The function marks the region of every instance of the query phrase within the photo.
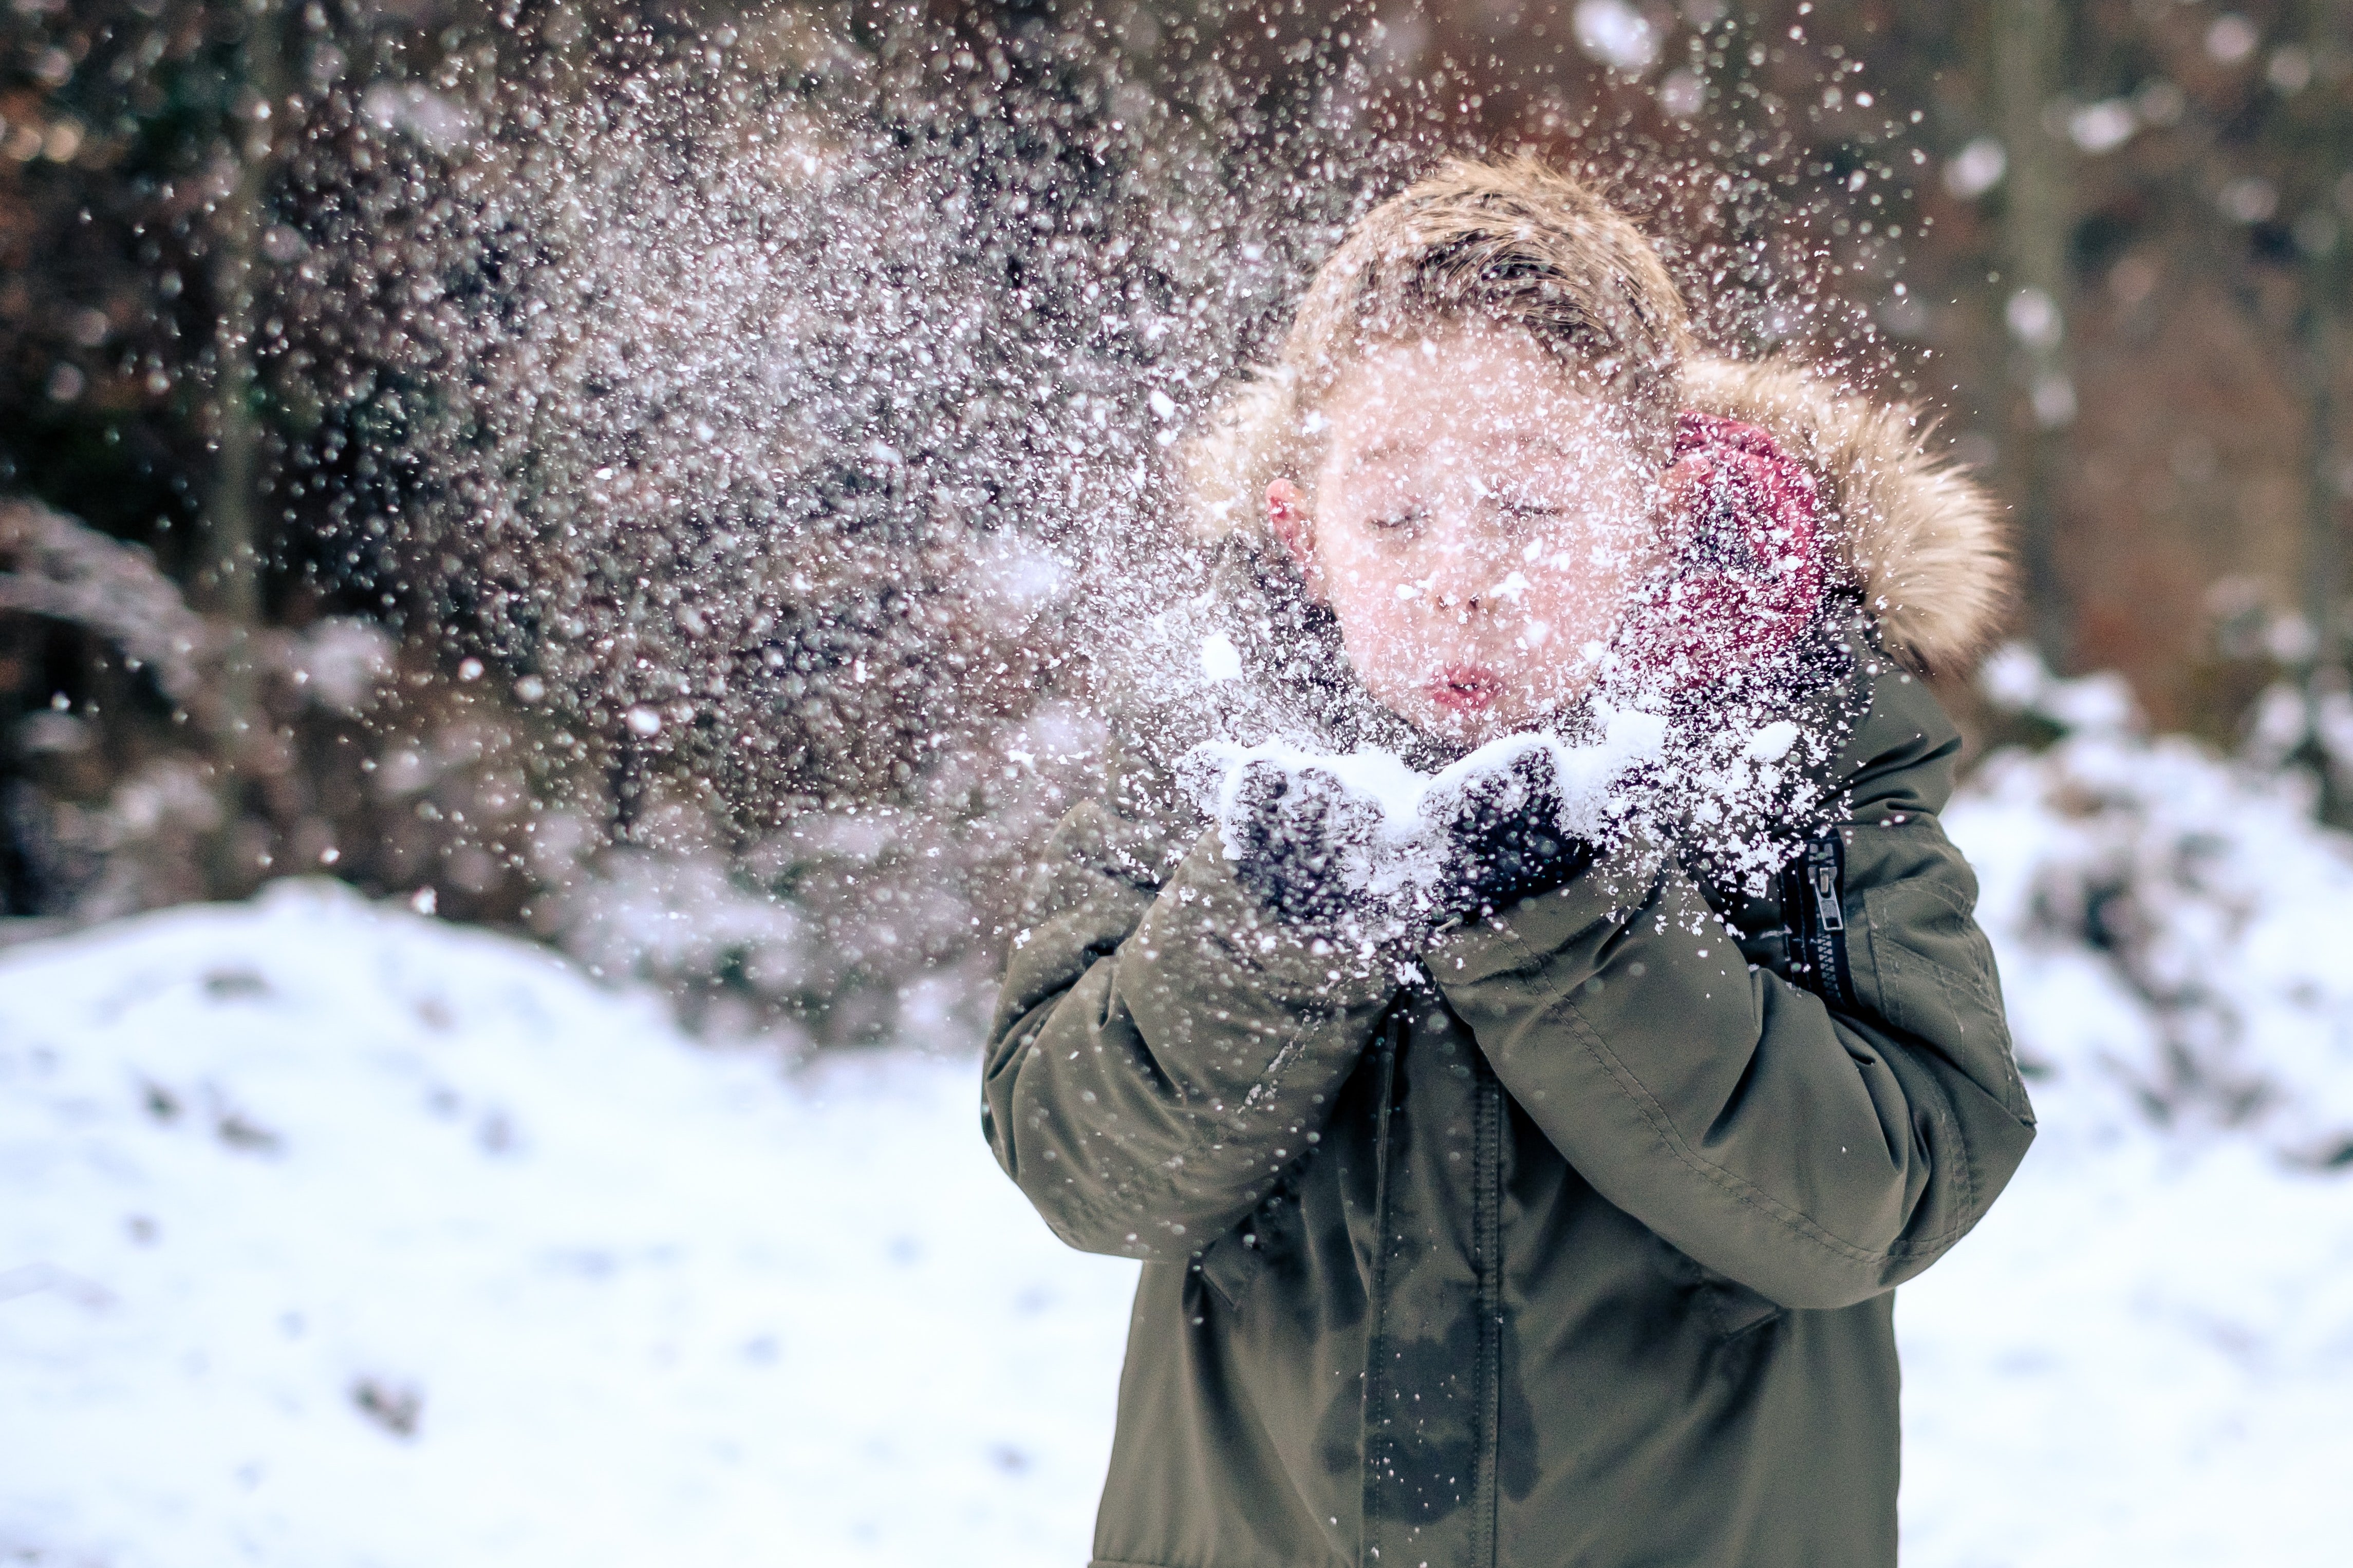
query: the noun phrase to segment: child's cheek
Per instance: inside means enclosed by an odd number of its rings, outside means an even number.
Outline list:
[[[1388,674],[1409,659],[1405,646],[1412,634],[1393,604],[1376,591],[1360,591],[1339,605],[1344,639],[1352,659],[1368,678],[1376,672]]]
[[[1354,594],[1335,595],[1334,609],[1338,618],[1345,649],[1359,679],[1377,700],[1409,720],[1418,719],[1425,706],[1421,687],[1434,651],[1425,647],[1428,628],[1417,625],[1398,609],[1396,597],[1361,590]]]
[[[1608,581],[1595,581],[1577,572],[1546,572],[1522,601],[1513,642],[1531,683],[1549,700],[1577,694],[1591,679],[1595,645],[1607,645],[1613,637],[1625,598],[1624,586],[1613,573]]]

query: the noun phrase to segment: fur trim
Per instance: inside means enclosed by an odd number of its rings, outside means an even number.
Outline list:
[[[1954,460],[1926,449],[1926,417],[1915,407],[1882,405],[1836,391],[1788,361],[1740,362],[1699,356],[1683,366],[1684,401],[1695,409],[1759,426],[1820,477],[1834,513],[1829,520],[1852,584],[1862,593],[1889,651],[1916,670],[1944,672],[1966,667],[1993,639],[2010,605],[2012,573],[1999,503]]]

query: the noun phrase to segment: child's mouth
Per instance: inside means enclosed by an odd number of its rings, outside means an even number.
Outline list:
[[[1499,674],[1483,667],[1458,666],[1439,671],[1425,684],[1429,696],[1440,708],[1453,712],[1472,713],[1487,709],[1501,696],[1502,683]]]

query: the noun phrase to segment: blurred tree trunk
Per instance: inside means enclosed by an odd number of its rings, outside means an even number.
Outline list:
[[[2066,427],[2074,415],[2074,395],[2064,346],[2068,308],[2073,303],[2068,263],[2072,197],[2069,151],[2045,122],[2045,111],[2060,92],[2067,20],[2054,0],[1997,0],[1993,9],[1993,103],[2010,163],[2001,235],[2006,287],[1996,292],[2014,349],[2015,381],[2022,396],[2024,433],[2019,443],[2021,544],[2030,632],[2047,663],[2063,670],[2071,655],[2073,609],[2058,567],[2056,487]]]
[[[215,300],[212,430],[215,450],[191,578],[192,602],[224,624],[230,639],[213,699],[224,824],[210,877],[216,893],[241,893],[260,878],[242,845],[243,758],[250,752],[258,709],[251,638],[263,616],[263,576],[269,554],[257,353],[257,296],[268,221],[267,193],[281,122],[288,111],[284,20],[279,8],[264,0],[246,10],[228,117],[223,127],[234,182],[212,223],[211,283]]]
[[[2345,569],[2340,515],[2348,470],[2336,441],[2337,405],[2335,383],[2346,351],[2342,312],[2353,276],[2348,258],[2353,241],[2326,212],[2329,191],[2324,188],[2313,208],[2327,226],[2303,242],[2305,294],[2300,317],[2304,367],[2309,383],[2310,445],[2306,526],[2306,612],[2313,631],[2313,656],[2306,684],[2307,743],[2320,784],[2323,818],[2341,825],[2353,818],[2353,792],[2342,787],[2344,760],[2329,758],[2323,740],[2323,703],[2348,692],[2348,649],[2344,622]],[[2314,154],[2325,178],[2353,167],[2353,109],[2343,83],[2323,89],[2324,123],[2307,154]],[[2326,61],[2353,33],[2353,7],[2343,0],[2305,0],[2303,32],[2311,59]]]
[[[1764,305],[1770,272],[1762,256],[1767,243],[1762,202],[1735,198],[1725,204],[1724,244],[1734,263],[1725,281],[1743,297],[1743,305],[1730,315],[1736,336],[1731,347],[1736,358],[1746,360],[1761,359],[1772,350],[1764,333]],[[1738,127],[1746,140],[1738,144],[1743,158],[1753,155],[1755,144],[1772,145],[1770,127],[1755,123],[1750,113],[1757,65],[1751,58],[1752,42],[1770,36],[1769,19],[1764,13],[1740,8],[1730,11],[1717,22],[1717,49],[1725,62],[1711,84],[1725,124]]]
[[[2300,314],[2306,370],[2309,382],[2311,463],[2307,478],[2306,612],[2314,631],[2313,681],[2316,690],[2341,689],[2345,679],[2346,649],[2340,602],[2343,596],[2344,558],[2339,532],[2340,470],[2335,443],[2336,406],[2334,382],[2344,354],[2341,308],[2347,279],[2344,241],[2306,257],[2306,298]]]

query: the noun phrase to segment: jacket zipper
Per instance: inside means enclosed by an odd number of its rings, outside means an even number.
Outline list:
[[[1387,1462],[1385,1428],[1387,1402],[1382,1363],[1386,1354],[1386,1290],[1390,1223],[1388,1211],[1391,1121],[1398,1057],[1409,1009],[1396,1005],[1384,1021],[1377,1073],[1378,1089],[1376,1119],[1376,1184],[1374,1208],[1374,1246],[1369,1289],[1371,1323],[1367,1346],[1362,1421],[1365,1470],[1360,1507],[1361,1524],[1359,1568],[1377,1568],[1380,1558],[1377,1534],[1378,1483]]]
[[[1476,1383],[1480,1442],[1470,1515],[1472,1563],[1492,1565],[1498,1551],[1501,1364],[1502,1310],[1501,1243],[1503,1094],[1491,1066],[1474,1051],[1473,1245],[1479,1281]],[[1373,1328],[1368,1347],[1364,1418],[1366,1475],[1363,1500],[1363,1552],[1359,1568],[1380,1568],[1376,1502],[1386,1467],[1386,1317],[1387,1264],[1390,1240],[1388,1197],[1391,1117],[1394,1105],[1397,1059],[1416,999],[1409,991],[1407,1006],[1393,1010],[1383,1028],[1377,1078],[1375,1215],[1377,1237],[1371,1286]]]
[[[1390,1127],[1397,1058],[1403,1022],[1403,1013],[1394,1009],[1384,1024],[1378,1070],[1378,1100],[1377,1112],[1376,1183],[1375,1209],[1377,1221],[1385,1228],[1387,1224]],[[1385,1274],[1386,1246],[1377,1250],[1375,1267],[1377,1283]]]
[[[1843,908],[1843,839],[1839,828],[1832,827],[1809,840],[1786,880],[1796,885],[1784,899],[1794,929],[1793,977],[1836,1009],[1852,1011],[1855,1001]]]
[[[1490,1566],[1498,1560],[1500,1425],[1503,1298],[1501,1217],[1505,1113],[1502,1086],[1491,1065],[1473,1048],[1478,1100],[1474,1143],[1474,1202],[1473,1232],[1478,1276],[1478,1409],[1480,1440],[1472,1502],[1472,1563]]]

